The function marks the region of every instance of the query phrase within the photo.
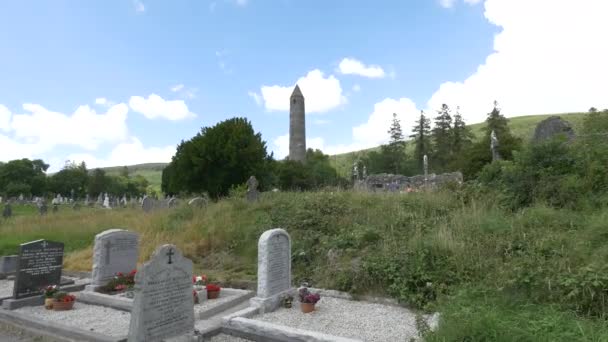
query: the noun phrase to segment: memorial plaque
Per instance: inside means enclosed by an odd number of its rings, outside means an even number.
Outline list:
[[[49,285],[59,285],[61,278],[64,247],[64,243],[42,240],[21,244],[20,249],[14,287],[13,298],[17,299],[41,295],[42,289]]]
[[[156,250],[149,262],[145,263],[135,276],[135,295],[134,304],[132,309],[128,340],[130,342],[159,341],[167,338],[194,333],[194,306],[192,280],[192,261],[184,257],[174,245],[163,245]]]
[[[121,272],[126,274],[136,268],[138,257],[138,234],[120,229],[110,229],[96,235],[95,240],[93,256],[92,285],[99,286],[106,285],[108,281],[112,279],[116,273]]]
[[[259,240],[258,247],[258,292],[257,296],[261,298],[267,298],[291,289],[291,243],[289,235],[282,229],[274,229],[264,232]]]

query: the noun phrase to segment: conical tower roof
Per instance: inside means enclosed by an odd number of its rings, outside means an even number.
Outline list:
[[[303,97],[303,95],[299,87],[300,86],[296,84],[296,85],[291,95],[291,97]]]

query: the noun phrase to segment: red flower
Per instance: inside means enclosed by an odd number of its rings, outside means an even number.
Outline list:
[[[220,291],[220,286],[213,284],[210,284],[206,285],[207,292],[208,291]]]
[[[134,269],[128,274],[131,276],[135,276],[137,272],[137,271],[138,270]]]
[[[118,277],[122,277],[125,275],[121,272],[118,272],[117,275]]]

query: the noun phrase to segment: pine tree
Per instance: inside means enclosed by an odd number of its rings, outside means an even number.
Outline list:
[[[437,167],[437,169],[445,169],[452,158],[453,139],[452,136],[452,119],[448,105],[442,104],[441,109],[437,111],[438,115],[435,119],[434,127],[432,131],[434,143],[434,152],[433,157],[434,163]]]
[[[419,120],[416,121],[416,124],[413,128],[410,138],[414,139],[415,147],[414,151],[414,155],[415,161],[418,166],[419,172],[422,172],[423,166],[423,156],[431,153],[432,149],[430,138],[431,136],[431,131],[430,120],[424,115],[424,111],[421,111]]]
[[[454,117],[452,139],[452,153],[455,159],[457,159],[464,149],[471,144],[473,136],[470,130],[467,126],[459,111],[459,107],[457,107],[456,115],[455,113]]]
[[[393,113],[393,117],[391,125],[388,131],[390,138],[389,145],[383,145],[381,149],[386,161],[386,167],[391,172],[398,175],[403,168],[403,166],[405,159],[405,144],[404,137],[399,120],[396,113]]]

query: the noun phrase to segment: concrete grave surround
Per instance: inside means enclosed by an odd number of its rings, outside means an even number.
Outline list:
[[[105,285],[116,273],[121,272],[126,274],[136,268],[138,257],[138,248],[139,238],[137,233],[121,229],[110,229],[96,235],[95,239],[93,255],[92,282],[92,286],[96,287]]]
[[[173,245],[167,244],[157,248],[150,260],[139,269],[135,279],[135,297],[131,317],[128,340],[130,342],[158,341],[168,338],[188,335],[192,336],[194,331],[194,306],[192,280],[192,261],[184,257],[180,251]]]
[[[277,228],[265,232],[260,236],[258,244],[258,281],[257,296],[251,300],[252,305],[260,307],[262,311],[270,310],[274,310],[280,301],[280,295],[293,291],[291,284],[291,240],[289,234],[283,229]]]

